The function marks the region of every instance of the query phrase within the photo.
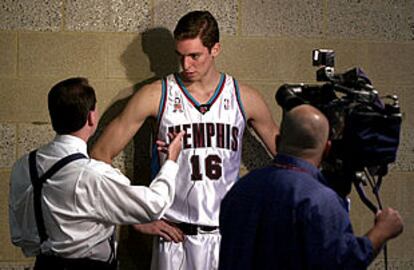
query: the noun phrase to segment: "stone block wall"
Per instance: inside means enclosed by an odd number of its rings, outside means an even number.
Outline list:
[[[20,156],[53,138],[54,134],[48,117],[46,96],[53,83],[72,76],[83,76],[88,78],[97,91],[99,109],[102,115],[102,127],[120,111],[131,94],[144,84],[178,69],[171,32],[179,18],[190,10],[209,9],[219,22],[223,50],[217,61],[219,68],[261,91],[268,103],[276,120],[280,121],[280,110],[274,100],[274,93],[282,83],[315,82],[315,68],[311,66],[311,51],[316,48],[330,48],[336,50],[336,70],[340,72],[355,66],[362,67],[381,94],[395,94],[399,95],[404,118],[398,159],[385,179],[382,192],[384,204],[399,209],[406,223],[403,236],[389,244],[389,269],[413,269],[414,261],[413,194],[414,120],[412,103],[414,99],[414,0],[397,1],[393,0],[376,1],[372,0],[233,0],[218,1],[210,0],[109,0],[105,1],[45,0],[3,0],[0,4],[0,187],[4,194],[0,200],[0,269],[26,269],[31,267],[32,260],[23,257],[20,251],[10,244],[7,211],[8,182],[12,164]],[[134,179],[134,183],[146,183],[148,176],[149,139],[151,135],[151,125],[147,124],[113,163]],[[122,247],[119,255],[126,259],[121,269],[144,269],[148,266],[150,241],[137,235],[127,227],[120,230]],[[372,225],[373,217],[352,192],[352,207],[351,216],[357,233],[362,234]],[[248,143],[243,153],[243,173],[262,164],[264,155],[257,152],[254,140],[246,139]],[[383,269],[383,259],[380,254],[370,269]],[[141,260],[133,259],[140,253]]]

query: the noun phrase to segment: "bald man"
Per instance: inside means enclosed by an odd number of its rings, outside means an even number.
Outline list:
[[[322,113],[310,105],[300,105],[284,113],[281,125],[281,132],[277,142],[279,152],[271,166],[251,172],[234,185],[221,203],[220,230],[222,234],[219,269],[262,269],[366,269],[378,253],[385,242],[401,233],[403,228],[401,217],[397,211],[389,208],[378,213],[373,226],[364,237],[356,237],[353,232],[345,201],[329,188],[326,181],[318,169],[323,158],[329,149],[331,143],[328,139],[329,129],[328,121]]]

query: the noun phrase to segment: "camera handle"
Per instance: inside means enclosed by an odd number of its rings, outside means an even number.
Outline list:
[[[360,173],[356,173],[355,178],[353,182],[357,192],[362,202],[375,214],[377,213],[378,209],[378,207],[370,200],[366,194],[364,189],[363,186],[367,186],[366,179],[363,175],[363,174],[359,172]]]

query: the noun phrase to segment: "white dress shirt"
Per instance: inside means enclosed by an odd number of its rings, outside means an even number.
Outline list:
[[[61,256],[68,258],[81,258],[85,257],[101,260],[107,260],[111,254],[108,238],[113,234],[115,224],[126,224],[143,223],[160,218],[173,201],[175,190],[175,178],[179,167],[174,161],[167,161],[149,187],[130,185],[130,181],[117,169],[103,162],[88,158],[76,160],[65,166],[43,184],[42,203],[42,212],[46,229],[49,239],[42,246],[42,253],[50,249]],[[23,253],[27,256],[34,256],[40,253],[40,242],[35,219],[33,204],[33,189],[30,178],[28,155],[25,155],[14,164],[11,175],[9,203],[9,220],[12,242],[22,248]],[[57,135],[54,140],[38,149],[36,159],[38,174],[40,178],[51,166],[64,157],[74,153],[81,153],[87,156],[87,144],[80,138],[68,135]]]

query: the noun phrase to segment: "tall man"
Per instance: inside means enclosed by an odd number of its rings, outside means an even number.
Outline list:
[[[103,162],[90,159],[87,152],[87,142],[96,129],[99,117],[96,107],[96,99],[94,90],[85,78],[70,78],[55,85],[50,91],[48,97],[48,105],[53,128],[58,133],[52,141],[18,160],[13,167],[11,175],[9,205],[10,228],[12,243],[22,248],[25,256],[37,256],[34,270],[61,269],[71,270],[116,269],[114,229],[116,224],[132,224],[146,222],[160,218],[173,201],[175,190],[175,179],[178,169],[176,161],[180,152],[182,133],[173,140],[167,149],[163,142],[158,142],[160,151],[167,151],[167,160],[150,187],[131,186],[129,180],[116,169]]]
[[[330,188],[318,168],[330,145],[328,138],[329,128],[328,121],[322,113],[310,105],[301,105],[285,113],[282,120],[280,137],[278,141],[278,153],[272,166],[252,171],[237,182],[222,201],[220,217],[220,228],[222,235],[219,270],[262,269],[288,269],[292,270],[311,269],[319,270],[342,269],[366,269],[378,253],[385,242],[401,233],[403,227],[401,218],[398,212],[389,208],[378,213],[374,224],[364,237],[356,237],[353,233],[347,210],[346,203],[335,191]]]
[[[245,85],[240,84],[228,74],[220,73],[215,66],[215,58],[220,55],[219,31],[217,22],[208,11],[194,11],[187,14],[180,19],[174,31],[174,37],[176,41],[176,51],[181,63],[182,71],[145,86],[134,95],[122,113],[110,123],[94,147],[92,153],[94,157],[110,162],[127,144],[148,117],[156,118],[158,123],[158,139],[164,139],[169,131],[186,130],[183,140],[183,151],[178,161],[180,168],[177,178],[177,192],[171,209],[166,212],[165,219],[151,224],[135,226],[142,232],[158,235],[153,253],[152,269],[217,269],[220,237],[218,226],[219,207],[221,200],[238,178],[241,157],[242,137],[247,124],[251,125],[272,154],[275,154],[275,139],[278,129],[265,102],[255,90]],[[182,241],[182,231],[185,235],[185,241],[178,243],[168,241]],[[165,161],[161,158],[161,164]]]

